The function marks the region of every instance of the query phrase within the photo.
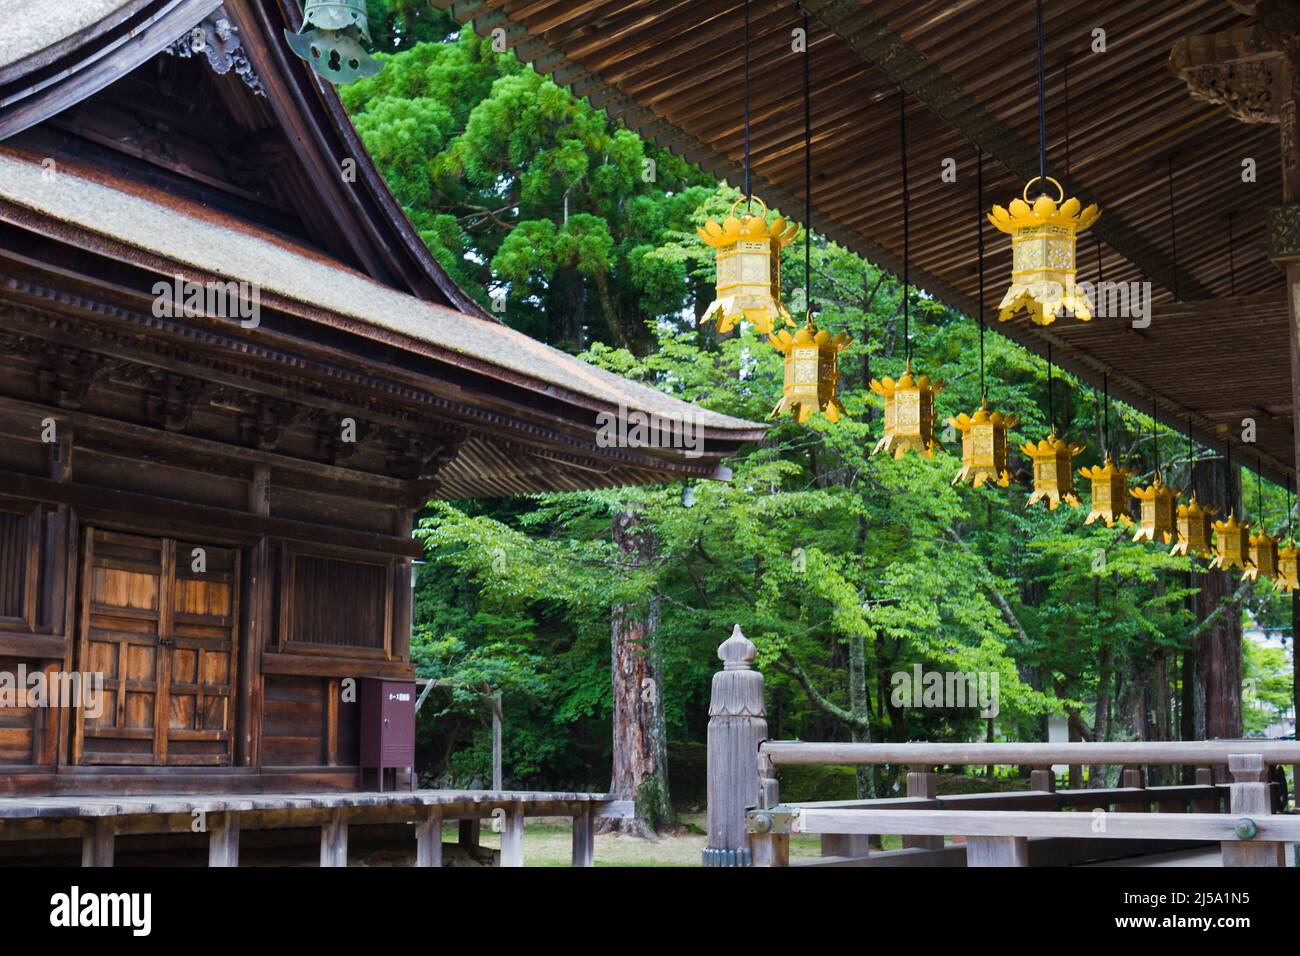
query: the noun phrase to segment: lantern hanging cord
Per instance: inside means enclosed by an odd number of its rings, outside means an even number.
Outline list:
[[[812,202],[812,139],[810,67],[811,53],[809,43],[809,17],[805,11],[802,18],[804,37],[803,70],[803,86],[805,138],[804,150],[805,166],[805,248],[804,252],[805,278],[805,293],[809,323],[811,324],[813,312],[811,280]]]
[[[751,148],[750,143],[750,17],[749,0],[744,1],[744,51],[743,55],[744,71],[743,85],[744,159],[744,189],[747,202],[747,210],[752,210]]]
[[[1294,509],[1294,503],[1292,495],[1292,483],[1289,474],[1286,479],[1288,510],[1287,508],[1287,527],[1288,539],[1293,540],[1293,534],[1292,517]]]
[[[1110,457],[1111,449],[1110,422],[1109,401],[1109,390],[1108,375],[1103,373],[1103,397],[1104,419],[1104,452],[1106,457]]]
[[[1168,189],[1171,244],[1174,300],[1179,302],[1178,262],[1177,243],[1173,168],[1174,166],[1172,152],[1168,158]]]
[[[1264,515],[1262,491],[1262,459],[1257,455],[1257,508],[1260,532],[1264,533]]]
[[[910,329],[910,193],[909,189],[906,117],[906,96],[901,84],[898,88],[899,102],[903,201],[904,244],[903,249],[903,329],[905,362],[910,366],[911,352]]]
[[[1195,451],[1193,438],[1191,417],[1187,417],[1187,445],[1188,453],[1187,457],[1188,463],[1188,485],[1190,489],[1193,484],[1193,468]]]
[[[1152,431],[1153,453],[1155,474],[1158,478],[1160,474],[1159,437],[1157,418],[1157,403],[1153,398],[1152,403]]]
[[[983,227],[984,223],[983,177],[982,172],[982,147],[977,147],[977,215],[975,219],[977,227],[978,285],[979,358],[979,379],[981,405],[986,399],[985,374],[985,284]]]
[[[1055,435],[1054,394],[1054,378],[1053,374],[1054,368],[1052,358],[1052,344],[1048,342],[1046,355],[1048,376],[1047,387],[1047,392],[1048,414],[1050,433]]]
[[[1069,94],[1068,62],[1063,67],[1063,89],[1064,123],[1065,173],[1065,183],[1068,191],[1070,187],[1071,176],[1070,127]]]
[[[1045,92],[1045,54],[1042,0],[1036,1],[1037,51],[1038,118],[1039,128],[1039,177],[1045,179],[1047,175],[1046,150],[1046,115]]]

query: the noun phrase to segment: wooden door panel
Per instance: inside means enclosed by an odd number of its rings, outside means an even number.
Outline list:
[[[74,749],[75,763],[151,763],[161,765],[228,765],[232,758],[239,554],[235,550],[87,529],[85,540],[79,667],[104,675],[106,705],[102,717],[93,720],[78,712]]]

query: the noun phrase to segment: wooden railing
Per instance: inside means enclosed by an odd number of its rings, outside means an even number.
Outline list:
[[[1300,843],[1300,816],[1284,813],[1284,785],[1270,778],[1272,767],[1300,763],[1300,743],[1262,740],[1165,742],[1060,743],[813,743],[767,740],[762,678],[751,666],[756,651],[737,629],[718,651],[725,668],[714,677],[708,736],[708,842],[703,858],[706,866],[789,866],[789,840],[795,834],[820,834],[823,856],[804,865],[918,865],[1017,866],[1071,863],[1218,842],[1225,866],[1282,866],[1286,844]],[[908,766],[906,798],[787,804],[780,800],[777,768],[784,765],[874,765]],[[936,765],[1030,765],[1029,791],[938,797]],[[1057,792],[1051,765],[1121,764],[1121,787]],[[1196,766],[1195,786],[1147,787],[1146,766]],[[870,838],[886,834],[903,835],[903,851],[871,852]],[[963,837],[964,845],[945,845],[945,836]]]

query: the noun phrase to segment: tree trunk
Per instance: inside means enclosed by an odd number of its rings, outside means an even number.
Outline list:
[[[1239,738],[1242,734],[1242,630],[1239,608],[1224,615],[1199,639],[1197,677],[1204,694],[1205,734],[1206,739]],[[1218,505],[1223,515],[1240,510],[1235,467],[1231,475],[1224,461],[1212,460],[1199,464],[1195,470],[1194,485],[1201,503]],[[1234,590],[1230,574],[1223,571],[1210,571],[1203,575],[1197,602],[1198,620],[1205,620]]]
[[[870,715],[866,682],[865,639],[859,634],[851,637],[849,644],[849,689],[850,711],[854,718],[869,723]],[[860,765],[855,768],[856,795],[858,799],[874,799],[876,795],[871,766]],[[850,727],[851,740],[856,743],[872,743],[868,725],[867,732],[857,727]]]
[[[673,822],[668,786],[666,744],[657,643],[659,596],[652,595],[643,603],[618,605],[613,608],[611,627],[613,793],[635,802],[635,817],[630,821],[602,823],[602,830],[618,829],[639,836],[649,836]],[[645,566],[653,556],[656,543],[653,533],[642,525],[634,511],[627,510],[617,513],[613,525],[613,539],[618,546],[626,567],[633,569]]]
[[[581,275],[576,269],[565,267],[557,270],[551,284],[551,289],[547,299],[550,343],[577,353],[583,349],[582,323],[585,311],[586,287]]]

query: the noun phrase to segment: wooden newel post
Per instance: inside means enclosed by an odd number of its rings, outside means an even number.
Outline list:
[[[1221,842],[1221,858],[1223,867],[1280,867],[1284,865],[1284,844],[1280,842],[1257,840],[1258,819],[1272,814],[1271,789],[1263,756],[1255,753],[1229,756],[1229,767],[1233,781],[1230,786],[1230,813],[1238,817],[1236,842]]]
[[[756,649],[736,625],[730,638],[719,647],[718,654],[724,668],[713,676],[707,736],[707,818],[708,840],[702,856],[704,866],[752,866],[745,818],[747,809],[757,806],[760,801],[758,746],[767,737],[763,677],[750,666],[756,657]]]

